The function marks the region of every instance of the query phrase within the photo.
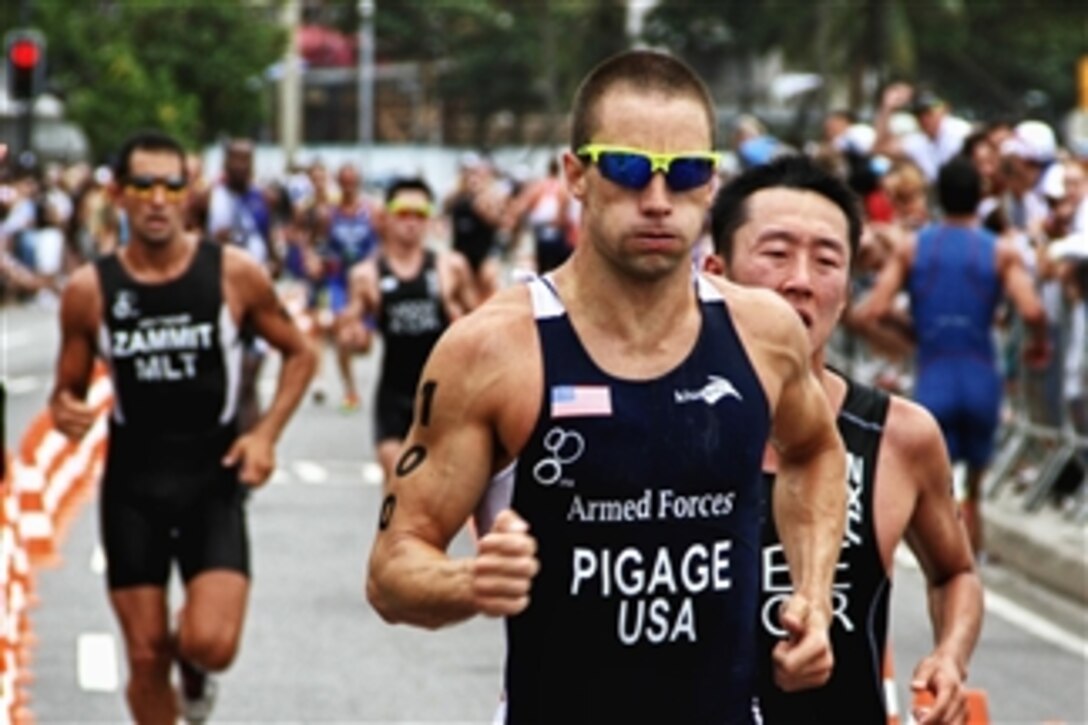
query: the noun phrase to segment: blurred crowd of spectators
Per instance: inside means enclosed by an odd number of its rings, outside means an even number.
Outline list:
[[[977,211],[980,223],[998,235],[1015,240],[1045,302],[1056,354],[1048,371],[1029,374],[1034,418],[1056,424],[1068,413],[1081,428],[1088,420],[1088,393],[1085,388],[1085,299],[1088,294],[1088,160],[1068,152],[1049,125],[1034,119],[1000,119],[974,124],[956,116],[947,103],[934,93],[899,83],[887,86],[871,118],[863,121],[850,111],[836,110],[825,116],[822,136],[796,149],[776,138],[752,115],[734,121],[722,178],[785,153],[808,153],[847,179],[862,199],[867,218],[866,235],[855,266],[859,298],[903,234],[912,234],[936,218],[934,183],[940,166],[956,156],[969,157],[984,181],[984,198]],[[82,262],[107,253],[126,241],[125,221],[111,202],[111,168],[84,164],[24,166],[9,158],[0,168],[0,297],[5,303],[32,300],[42,304],[53,303],[67,273]],[[381,202],[357,165],[328,170],[319,159],[269,180],[252,179],[252,148],[247,166],[230,171],[230,152],[222,168],[205,173],[199,154],[189,157],[190,227],[214,237],[217,186],[260,197],[250,200],[270,273],[293,275],[318,285],[337,260],[329,258],[324,242],[331,214],[341,200],[340,179],[351,177],[372,209],[375,232],[380,234]],[[461,158],[458,185],[437,208],[431,236],[457,247],[459,232],[469,228],[488,239],[488,258],[538,270],[555,267],[576,243],[578,205],[563,188],[554,159],[547,170],[501,169],[484,155],[470,153]],[[893,361],[908,361],[911,348],[909,320],[866,329],[848,316],[872,350]],[[887,384],[905,386],[910,364],[889,367]],[[1006,375],[1012,387],[1022,378],[1015,354],[1008,354]],[[1006,320],[1010,340],[1016,337],[1016,321]],[[484,287],[497,285],[496,279],[483,279]]]
[[[932,92],[894,83],[885,90],[871,122],[862,121],[849,111],[834,111],[825,117],[822,138],[813,140],[797,151],[771,137],[753,118],[738,123],[732,145],[740,169],[786,153],[809,153],[848,180],[863,201],[867,224],[855,271],[855,301],[860,300],[899,241],[940,220],[934,185],[940,169],[955,157],[969,159],[982,179],[982,200],[977,209],[978,224],[1016,245],[1044,304],[1052,349],[1049,363],[1040,368],[1025,366],[1018,352],[1023,331],[1008,305],[997,323],[1005,354],[1002,366],[1013,406],[1021,406],[1031,422],[1055,428],[1070,426],[1083,435],[1088,431],[1088,342],[1086,316],[1088,289],[1088,160],[1063,145],[1052,127],[1037,119],[999,119],[972,123],[956,116],[948,103]],[[847,313],[846,324],[878,362],[878,382],[907,392],[910,384],[910,362],[913,349],[911,324],[904,303],[902,319],[875,326]]]
[[[112,175],[107,167],[93,168],[84,162],[67,166],[51,163],[41,167],[12,163],[4,166],[0,179],[0,297],[4,303],[32,298],[47,303],[54,301],[66,274],[81,261],[113,248],[117,244],[121,222],[110,199],[108,190]]]

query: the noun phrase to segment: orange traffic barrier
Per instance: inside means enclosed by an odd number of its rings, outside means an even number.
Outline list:
[[[985,690],[979,689],[968,689],[967,693],[968,713],[968,717],[967,721],[968,725],[990,725],[991,721],[989,706],[988,696]]]
[[[100,476],[105,458],[108,410],[112,404],[112,388],[104,367],[99,365],[94,372],[86,401],[96,410],[95,424],[80,441],[72,441],[56,430],[48,409],[36,416],[21,438],[16,454],[6,461],[0,497],[0,723],[33,724],[28,687],[31,681],[30,658],[36,639],[28,611],[35,602],[34,569],[43,564],[56,562],[60,541],[83,501],[92,494]]]
[[[900,725],[901,721],[894,671],[894,659],[890,642],[886,648],[883,666],[883,681],[887,711],[887,725]],[[991,721],[989,711],[988,695],[985,690],[969,688],[965,691],[968,711],[966,725],[990,725]],[[932,705],[934,700],[931,692],[924,690],[920,692],[914,692],[912,698],[912,712],[907,713],[906,725],[917,725],[912,713],[915,709]]]
[[[59,560],[59,546],[66,528],[80,502],[89,495],[98,476],[104,455],[107,426],[106,414],[112,404],[112,388],[104,367],[100,366],[95,370],[86,400],[97,412],[96,422],[80,441],[72,441],[55,429],[50,411],[44,410],[34,419],[21,440],[18,457],[12,464],[14,489],[20,504],[19,528],[27,553],[35,566],[56,564]]]
[[[887,725],[900,725],[900,718],[898,696],[895,679],[894,666],[891,644],[887,643],[883,665],[883,685],[887,715]]]
[[[989,710],[988,697],[984,690],[970,688],[966,690],[967,708],[967,714],[966,725],[991,725]],[[927,691],[915,693],[913,704],[915,708],[933,705],[933,694]]]
[[[20,535],[18,525],[20,518],[19,500],[13,491],[13,463],[8,459],[5,464],[5,472],[0,499],[0,717],[6,722],[28,722],[23,711],[27,701],[25,686],[28,676],[29,654],[24,643],[32,636],[28,611],[33,598],[32,573]]]

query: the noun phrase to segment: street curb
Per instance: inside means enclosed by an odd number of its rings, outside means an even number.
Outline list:
[[[1081,604],[1088,606],[1088,527],[1078,526],[1053,511],[1026,512],[1014,501],[985,501],[983,508],[986,548],[1001,564],[1044,586]]]

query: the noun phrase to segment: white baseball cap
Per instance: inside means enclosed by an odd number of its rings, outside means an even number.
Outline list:
[[[1088,233],[1080,232],[1051,242],[1047,247],[1047,253],[1050,258],[1055,261],[1066,259],[1077,259],[1081,260],[1088,259]]]
[[[1054,160],[1057,154],[1057,142],[1053,130],[1043,122],[1035,120],[1028,120],[1020,123],[1015,127],[1013,135],[1002,143],[1001,154],[1007,156],[1015,156],[1039,163],[1047,163]]]

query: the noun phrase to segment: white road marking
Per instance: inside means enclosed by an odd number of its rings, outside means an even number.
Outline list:
[[[1030,634],[1070,653],[1088,660],[1088,641],[1076,633],[1058,626],[989,588],[985,588],[985,610]],[[909,569],[919,570],[920,568],[913,554],[906,548],[902,546],[896,550],[895,557],[896,564]]]
[[[119,672],[116,643],[112,634],[106,633],[84,633],[78,637],[78,680],[81,688],[85,691],[108,692],[116,692],[119,685]]]
[[[373,461],[367,461],[362,466],[362,478],[364,483],[371,486],[381,486],[384,479],[384,473],[380,464]]]
[[[304,483],[309,484],[324,484],[328,479],[328,471],[323,465],[305,460],[295,460],[292,464],[293,473]]]
[[[1072,632],[1057,626],[1007,598],[987,589],[985,593],[985,606],[987,611],[991,612],[1040,639],[1088,661],[1088,641]]]
[[[103,548],[100,543],[96,543],[90,559],[90,564],[89,564],[91,571],[97,575],[101,575],[105,573],[106,567],[106,559]]]

